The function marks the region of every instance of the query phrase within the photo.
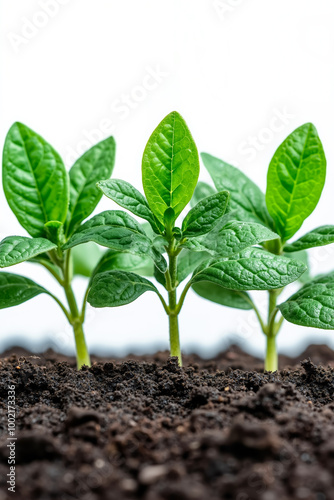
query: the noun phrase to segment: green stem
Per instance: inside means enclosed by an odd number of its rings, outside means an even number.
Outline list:
[[[71,322],[71,317],[65,306],[62,303],[55,295],[50,292],[47,292],[49,296],[53,298],[60,307],[64,313],[68,321]]]
[[[41,265],[47,269],[50,273],[57,281],[62,287],[63,285],[63,281],[59,275],[45,260],[41,260],[40,263]]]
[[[266,334],[266,330],[267,328],[264,322],[258,309],[255,304],[251,298],[246,296],[246,301],[250,304],[253,309],[260,324],[262,330],[264,334]]]
[[[184,302],[186,295],[190,288],[192,284],[192,282],[190,279],[189,281],[185,286],[180,296],[180,298],[176,308],[176,313],[179,314]]]
[[[278,333],[281,327],[284,320],[284,318],[282,315],[276,324],[276,334]]]
[[[178,320],[178,316],[175,312],[174,314],[170,312],[168,316],[169,318],[169,330],[170,348],[170,352],[171,356],[176,356],[179,362],[179,366],[182,366],[182,358],[180,346],[179,331]],[[169,308],[174,301],[173,295],[176,299],[176,291],[172,292],[169,292]]]
[[[74,333],[77,357],[77,366],[79,370],[83,365],[91,366],[90,356],[89,355],[85,339],[82,322],[80,321],[74,321],[72,325]]]
[[[270,335],[268,332],[267,339],[266,353],[265,366],[265,370],[273,372],[277,370],[278,368],[278,359],[276,347],[276,335]]]
[[[269,290],[269,301],[268,318],[268,322],[269,324],[272,315],[276,308],[277,296],[277,291],[275,290]]]
[[[169,315],[169,308],[166,302],[163,297],[159,292],[158,294],[157,294],[160,300],[167,315]]]
[[[80,317],[83,324],[85,320],[86,308],[88,295],[90,288],[90,282],[89,284],[85,292],[85,293],[82,304],[81,312]]]
[[[174,250],[174,242],[172,241],[168,250],[169,263],[169,267],[168,271],[170,279],[170,288],[168,291],[168,306],[169,328],[170,348],[170,352],[171,356],[177,356],[180,366],[182,366],[182,358],[180,346],[178,316],[179,311],[177,301],[176,286],[177,288],[177,258],[178,252]]]
[[[276,336],[277,332],[275,320],[276,315],[278,311],[276,306],[278,293],[276,290],[270,290],[269,293],[268,323],[266,335],[267,337],[267,342],[265,364],[265,369],[268,371],[276,371],[278,368],[278,358],[276,346]]]
[[[87,347],[83,330],[83,318],[81,313],[80,315],[78,308],[71,284],[71,269],[70,250],[68,250],[66,256],[64,274],[64,289],[66,296],[69,308],[71,315],[71,323],[73,328],[75,340],[77,359],[77,366],[79,370],[83,365],[91,366],[90,358]]]

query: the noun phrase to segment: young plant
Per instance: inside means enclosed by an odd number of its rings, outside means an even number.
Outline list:
[[[26,277],[6,272],[0,272],[0,309],[18,305],[42,293],[46,293],[56,301],[73,327],[76,348],[78,369],[84,364],[90,366],[90,360],[83,330],[87,291],[81,308],[79,308],[72,289],[73,267],[76,273],[90,275],[93,262],[101,257],[92,254],[93,249],[85,248],[86,262],[78,252],[74,261],[70,250],[64,250],[63,246],[79,228],[83,220],[89,216],[97,205],[102,195],[96,184],[97,180],[110,178],[113,169],[115,154],[115,143],[112,137],[97,144],[76,161],[68,174],[58,153],[43,138],[21,123],[16,123],[10,128],[5,141],[3,156],[3,184],[4,192],[10,207],[20,223],[30,236],[9,236],[0,243],[0,267],[5,268],[26,261],[37,263],[47,269],[62,287],[65,293],[67,305],[49,291]]]
[[[326,173],[326,160],[321,142],[314,126],[309,123],[298,128],[279,146],[270,163],[268,171],[266,195],[244,174],[236,168],[208,154],[202,154],[202,158],[217,190],[227,189],[231,192],[230,210],[236,220],[260,223],[280,236],[262,245],[268,255],[292,257],[307,264],[306,249],[334,242],[334,226],[323,226],[312,231],[293,243],[289,242],[300,228],[305,220],[314,210],[319,200],[324,186]],[[249,305],[255,312],[267,341],[265,364],[266,370],[275,371],[278,367],[278,360],[276,348],[276,337],[280,329],[284,317],[289,321],[307,326],[334,325],[333,315],[324,314],[323,321],[311,321],[311,316],[321,316],[320,304],[324,304],[323,296],[317,308],[312,309],[312,301],[305,302],[310,285],[306,285],[302,290],[288,300],[285,304],[278,306],[277,300],[284,287],[268,291],[269,298],[267,319],[263,319],[254,302],[249,297]],[[203,297],[223,305],[240,308],[238,304],[231,302],[228,290],[222,291],[208,283],[203,286],[195,287],[195,291]],[[197,200],[209,192],[214,192],[213,188],[201,182],[195,194]],[[310,278],[304,275],[301,280],[306,281]],[[279,309],[283,316],[277,319]]]
[[[230,215],[226,213],[230,192],[223,190],[202,199],[185,216],[180,226],[176,222],[193,196],[199,174],[199,160],[196,145],[185,122],[177,112],[171,112],[155,129],[145,148],[142,163],[142,178],[145,197],[128,182],[117,180],[102,181],[97,184],[104,194],[121,206],[149,223],[152,232],[143,229],[133,217],[120,210],[103,212],[83,224],[71,237],[64,248],[68,249],[85,242],[92,241],[109,248],[114,252],[126,252],[152,258],[155,266],[155,277],[165,288],[167,295],[165,300],[154,283],[132,271],[99,269],[98,275],[93,276],[87,300],[93,307],[112,307],[129,304],[147,291],[152,291],[158,296],[169,319],[170,352],[172,356],[177,356],[181,365],[181,354],[178,317],[189,289],[196,284],[206,282],[229,290],[229,297],[245,307],[249,307],[248,290],[263,290],[280,288],[297,279],[306,269],[303,263],[280,256],[272,255],[258,248],[248,248],[253,245],[279,237],[272,230],[257,222],[251,221],[242,222],[232,221]],[[177,291],[180,284],[192,274],[178,298]]]

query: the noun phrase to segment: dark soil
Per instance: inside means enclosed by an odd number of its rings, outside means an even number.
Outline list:
[[[286,367],[278,373],[261,373],[261,362],[233,347],[210,361],[194,356],[185,356],[183,369],[178,368],[175,358],[168,358],[166,353],[115,361],[95,358],[92,368],[75,371],[74,360],[49,351],[37,356],[15,348],[17,355],[7,351],[0,360],[1,377],[0,433],[0,500],[15,498],[22,500],[121,500],[125,499],[166,500],[334,500],[334,352],[324,346],[312,346],[298,359],[281,358],[281,366]],[[6,412],[8,387],[13,384],[16,389],[16,493],[7,492],[9,443]]]

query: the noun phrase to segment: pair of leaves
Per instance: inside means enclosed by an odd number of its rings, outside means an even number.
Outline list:
[[[102,195],[95,183],[102,178],[110,176],[114,167],[115,145],[114,139],[111,137],[99,143],[88,151],[73,165],[68,176],[61,158],[51,145],[31,129],[20,123],[14,123],[6,137],[3,156],[3,187],[9,205],[22,226],[33,237],[48,237],[49,235],[45,225],[53,221],[66,225],[66,232],[69,236],[81,222],[90,215],[95,208]]]
[[[135,215],[144,219],[150,224],[154,232],[158,234],[162,234],[164,227],[157,219],[150,208],[144,196],[133,186],[127,182],[117,179],[111,179],[106,181],[100,181],[97,185],[106,196]],[[197,205],[191,209],[183,221],[182,226],[182,237],[198,236],[209,232],[224,214],[226,210],[229,197],[229,194],[226,190],[212,195],[199,201]]]
[[[110,137],[94,146],[75,162],[68,175],[59,154],[39,135],[21,123],[16,123],[10,128],[5,141],[3,159],[3,186],[8,203],[19,221],[33,238],[16,236],[5,238],[0,244],[0,267],[7,267],[28,260],[34,259],[62,245],[66,239],[65,231],[69,236],[95,208],[102,195],[101,191],[96,187],[97,180],[111,175],[114,166],[115,148],[114,138]],[[83,270],[82,263],[78,259],[79,273],[87,274],[87,269]]]
[[[169,225],[172,230],[176,218],[181,212],[191,198],[197,181],[199,170],[198,152],[189,130],[181,116],[177,112],[172,112],[160,123],[151,136],[146,146],[143,157],[142,170],[144,189],[147,199],[134,187],[127,182],[117,179],[99,182],[98,186],[104,194],[115,202],[135,215],[147,221],[158,236],[151,245],[152,249],[145,247],[145,251],[153,258],[156,266],[155,272],[160,282],[164,282],[165,263],[159,263],[158,256],[165,251],[165,247],[168,243],[165,238],[165,226]],[[191,210],[183,221],[182,228],[178,237],[191,237],[201,235],[210,231],[224,214],[227,206],[229,193],[225,191],[213,195],[201,201]],[[142,244],[142,238],[138,239],[138,235],[121,245],[116,245],[110,240],[110,236],[117,238],[119,234],[119,228],[111,233],[107,231],[107,237],[103,237],[104,228],[100,230],[95,224],[92,232],[90,220],[71,239],[65,249],[88,238],[118,251],[129,251],[143,256]],[[133,227],[128,228],[133,232]],[[106,228],[111,225],[107,223]]]
[[[326,160],[321,142],[316,129],[312,124],[307,123],[290,134],[277,149],[270,163],[268,171],[266,197],[261,191],[250,179],[239,170],[224,162],[205,153],[201,155],[204,163],[212,178],[217,190],[228,189],[231,194],[230,208],[238,219],[244,221],[261,223],[277,232],[284,242],[289,240],[299,229],[304,221],[314,210],[319,200],[324,185],[326,172]]]
[[[119,180],[98,183],[99,188],[111,199],[134,214],[148,221],[157,234],[162,234],[165,227],[167,213],[171,219],[172,228],[175,221],[192,197],[199,175],[199,160],[196,145],[184,120],[177,112],[172,112],[161,121],[150,137],[144,151],[142,163],[142,180],[146,199],[141,193],[128,183]]]
[[[300,262],[294,261],[288,258],[274,255],[260,249],[250,248],[231,259],[208,261],[203,262],[194,272],[191,283],[195,285],[208,282],[226,289],[244,292],[248,290],[264,290],[280,288],[297,279],[307,268]],[[112,307],[127,304],[131,302],[147,291],[158,291],[151,282],[135,274],[121,271],[109,271],[97,275],[93,280],[88,297],[88,302],[95,307]],[[248,295],[240,295],[240,305],[244,305]]]

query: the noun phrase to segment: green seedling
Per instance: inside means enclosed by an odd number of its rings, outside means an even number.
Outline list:
[[[320,198],[324,186],[326,173],[326,160],[321,142],[314,126],[309,123],[298,128],[279,146],[270,163],[268,171],[266,195],[244,174],[236,168],[208,154],[202,154],[203,162],[210,174],[217,190],[228,189],[231,194],[229,207],[234,218],[250,223],[256,222],[277,233],[279,237],[261,244],[268,255],[291,257],[307,264],[307,249],[328,244],[334,242],[334,226],[322,226],[306,234],[296,241],[291,243],[291,239],[300,228],[305,220],[314,210]],[[333,274],[314,282],[311,295],[312,282],[308,284],[284,303],[278,306],[277,300],[284,288],[268,289],[269,298],[267,319],[263,319],[254,302],[249,298],[249,308],[253,308],[267,340],[265,366],[266,370],[275,371],[279,367],[276,347],[276,337],[280,329],[284,316],[289,322],[322,328],[333,328],[334,324],[333,314],[334,302],[333,294],[327,301],[325,292],[318,297],[318,302],[311,296],[318,291],[328,289],[333,285]],[[228,290],[213,288],[211,282],[194,289],[203,297],[223,305],[240,308],[240,305],[231,301]],[[195,201],[215,191],[211,186],[200,182],[195,194]],[[300,279],[303,283],[310,280],[306,272]],[[279,310],[283,314],[278,317]]]
[[[228,291],[229,300],[235,301],[245,308],[249,308],[249,298],[246,291],[277,289],[297,279],[306,269],[304,264],[286,257],[273,255],[259,248],[249,248],[253,245],[278,238],[277,234],[257,221],[234,222],[227,210],[230,195],[227,190],[221,190],[202,199],[187,213],[179,226],[177,219],[182,214],[193,195],[199,177],[199,160],[196,145],[184,120],[177,112],[171,112],[155,129],[145,148],[142,163],[142,178],[145,197],[128,182],[116,179],[98,182],[99,189],[112,200],[149,224],[150,230],[145,229],[129,214],[120,210],[107,211],[95,216],[77,229],[63,248],[68,249],[89,241],[108,247],[111,252],[128,252],[140,259],[149,257],[154,263],[154,275],[166,292],[165,298],[153,282],[132,271],[100,269],[92,279],[87,301],[94,307],[114,307],[131,303],[145,292],[150,291],[157,294],[169,319],[170,352],[182,365],[178,318],[188,291],[192,286],[208,283]],[[191,275],[178,298],[177,291],[179,285]]]
[[[78,367],[91,364],[83,330],[88,289],[84,297],[82,307],[79,309],[72,287],[73,272],[90,277],[93,271],[94,263],[100,265],[101,252],[92,246],[83,249],[79,247],[73,252],[63,249],[64,245],[80,227],[83,220],[91,214],[97,205],[102,195],[101,191],[96,186],[96,181],[110,178],[114,166],[115,148],[115,140],[111,137],[94,146],[75,162],[68,174],[61,158],[49,143],[29,128],[20,123],[16,123],[10,128],[5,141],[3,156],[3,184],[4,192],[10,207],[20,223],[30,236],[9,236],[0,243],[0,267],[5,268],[25,261],[37,263],[47,269],[62,287],[65,293],[67,305],[45,288],[25,277],[5,272],[0,272],[0,309],[18,305],[42,293],[46,294],[53,298],[61,308],[73,328],[75,340]]]

